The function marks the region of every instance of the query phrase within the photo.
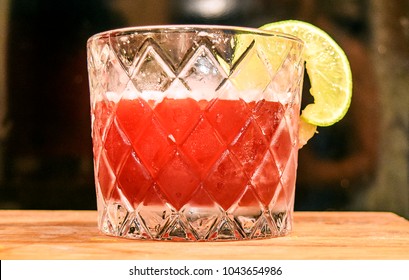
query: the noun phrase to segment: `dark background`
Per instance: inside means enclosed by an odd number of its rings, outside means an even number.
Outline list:
[[[90,128],[88,81],[86,63],[86,40],[95,33],[110,29],[135,25],[173,24],[182,23],[221,24],[257,27],[269,22],[287,19],[298,19],[310,22],[324,29],[344,48],[350,59],[354,77],[354,95],[350,111],[344,120],[330,128],[323,128],[300,152],[300,161],[297,187],[296,210],[374,210],[391,211],[409,217],[408,153],[409,133],[408,109],[409,63],[409,1],[333,0],[241,0],[171,0],[146,1],[72,0],[57,1],[47,0],[1,0],[0,15],[2,29],[0,51],[1,56],[0,97],[0,209],[96,209]],[[310,102],[307,89],[303,95],[306,102]]]

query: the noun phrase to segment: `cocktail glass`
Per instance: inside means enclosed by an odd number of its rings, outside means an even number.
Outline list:
[[[291,232],[298,149],[298,127],[304,67],[302,56],[303,43],[297,38],[283,34],[261,31],[256,29],[220,26],[158,26],[121,29],[97,34],[88,40],[88,67],[90,83],[93,150],[99,229],[105,234],[133,239],[195,241],[241,240],[281,236]]]

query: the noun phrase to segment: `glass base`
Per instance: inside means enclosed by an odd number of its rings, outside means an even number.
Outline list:
[[[292,211],[276,211],[257,209],[245,207],[238,207],[231,211],[217,211],[213,208],[203,207],[185,207],[178,211],[162,206],[146,206],[142,205],[136,210],[128,212],[127,208],[119,203],[113,203],[104,208],[100,213],[99,222],[99,228],[101,232],[108,235],[132,239],[147,240],[190,241],[219,241],[259,239],[283,236],[287,234],[291,231],[292,223]]]

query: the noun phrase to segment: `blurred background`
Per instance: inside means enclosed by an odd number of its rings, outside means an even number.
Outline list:
[[[354,82],[354,94],[350,110],[345,119],[333,126],[319,129],[319,133],[300,151],[295,210],[356,210],[391,211],[409,219],[409,0],[186,0],[66,0],[62,1],[42,0],[0,0],[0,209],[96,209],[90,132],[89,99],[86,59],[86,39],[95,33],[110,29],[128,26],[189,23],[221,24],[257,27],[269,22],[288,19],[297,19],[311,22],[328,32],[342,47],[350,59]],[[308,91],[308,78],[306,77],[303,99],[305,103],[311,102]]]

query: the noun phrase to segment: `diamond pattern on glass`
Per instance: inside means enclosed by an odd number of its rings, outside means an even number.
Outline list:
[[[114,172],[118,172],[121,167],[123,162],[128,156],[131,151],[131,145],[127,137],[123,132],[121,128],[115,120],[114,121],[108,130],[108,134],[104,145],[105,151],[111,167]]]
[[[115,185],[116,179],[115,175],[105,154],[106,153],[101,153],[101,156],[99,161],[97,164],[96,172],[97,186],[99,190],[103,196],[108,201]]]
[[[290,224],[289,226],[289,222],[290,216],[289,218],[289,214],[290,213],[282,211],[284,212],[275,212],[271,214],[271,216],[277,231],[279,235],[286,234],[291,228]]]
[[[142,92],[147,91],[165,91],[175,76],[170,68],[155,49],[153,45],[147,45],[140,58],[137,65],[135,70],[132,76],[132,80],[135,86],[138,90]]]
[[[199,185],[200,181],[199,177],[189,168],[189,163],[186,162],[179,153],[176,153],[172,160],[167,163],[162,169],[160,173],[157,178],[157,182],[159,187],[169,203],[178,210],[189,200],[192,194],[196,189]]]
[[[282,235],[288,228],[287,220],[289,211],[289,199],[286,193],[286,189],[283,185],[279,184],[269,208],[274,210],[270,210],[270,215],[272,223],[275,228],[275,232],[277,232]]]
[[[91,101],[98,100],[98,96],[102,94],[105,90],[107,86],[107,74],[106,76],[107,68],[107,64],[109,60],[110,56],[110,46],[106,43],[99,43],[94,41],[92,45],[89,49],[90,54],[88,60],[88,66],[89,64],[88,70],[91,78],[90,81],[91,107],[93,107],[95,104]]]
[[[251,119],[249,119],[245,127],[241,131],[241,133],[235,141],[231,144],[230,150],[240,162],[243,167],[243,169],[248,176],[251,176],[255,170],[262,160],[268,148],[264,136],[256,122]]]
[[[132,100],[122,99],[119,103],[116,110],[116,119],[117,121],[123,129],[123,134],[126,134],[127,138],[131,143],[135,145],[147,126],[149,126],[152,118],[153,113],[150,107],[147,102],[140,98],[137,98]],[[129,115],[133,115],[130,119]]]
[[[296,81],[301,78],[300,71],[300,64],[296,62],[295,64],[293,59],[289,59],[294,55],[294,50],[295,52],[299,51],[291,48],[284,50],[288,53],[285,55],[289,58],[282,60],[280,67],[275,73],[271,81],[272,89],[279,101],[285,103],[290,103],[294,98],[294,87],[301,83],[293,81]]]
[[[160,118],[160,121],[169,133],[168,137],[173,140],[176,144],[180,145],[184,142],[187,137],[195,137],[191,135],[192,131],[198,124],[200,122],[202,111],[198,103],[191,99],[183,99],[179,101],[175,102],[175,99],[165,99],[155,107],[155,113],[158,118]]]
[[[239,240],[283,235],[290,231],[297,159],[297,124],[303,69],[300,45],[282,38],[259,38],[242,47],[235,33],[211,32],[172,32],[150,32],[148,36],[129,31],[116,33],[90,40],[88,46],[93,141],[99,227],[106,234],[136,239],[175,240]],[[257,71],[256,78],[249,80],[248,75],[254,77],[253,71]],[[222,42],[227,45],[213,45]]]
[[[93,110],[93,116],[94,116],[92,124],[92,131],[93,135],[97,137],[97,139],[101,141],[101,143],[97,143],[102,145],[106,138],[106,134],[110,126],[115,114],[115,110],[116,104],[112,102],[105,100],[101,100],[97,104]]]
[[[279,235],[274,233],[277,231],[271,229],[271,227],[272,227],[268,221],[270,217],[268,216],[267,215],[268,218],[265,217],[266,214],[264,213],[258,220],[255,225],[251,236],[253,238],[265,238],[270,236]]]
[[[244,101],[240,100],[228,100],[216,99],[213,103],[210,108],[207,109],[205,114],[206,118],[212,126],[218,133],[222,138],[226,144],[230,144],[237,136],[241,131],[245,125],[249,118],[250,114],[248,107]]]
[[[129,80],[129,78],[127,74],[123,69],[118,61],[114,60],[110,60],[106,65],[107,71],[107,87],[106,85],[107,92],[111,93],[115,93],[116,94],[111,94],[111,101],[113,101],[118,102],[121,97],[121,92],[123,92],[126,87]]]
[[[160,191],[154,186],[150,188],[145,196],[144,200],[139,206],[137,210],[136,210],[139,215],[147,233],[149,234],[151,239],[156,239],[160,238],[162,234],[166,231],[173,220],[172,214],[174,211],[165,202]]]
[[[274,195],[278,185],[280,181],[280,177],[281,175],[277,167],[276,162],[270,152],[267,152],[261,162],[256,169],[251,178],[251,183],[254,187],[255,191],[257,194],[260,200],[264,206],[268,206],[272,199]]]
[[[110,36],[110,44],[117,57],[126,73],[130,76],[134,69],[135,64],[137,60],[138,49],[140,48],[141,42],[141,35],[135,34],[129,33],[131,34],[127,34],[112,36]]]
[[[152,118],[146,121],[145,126],[139,137],[137,141],[132,143],[135,151],[140,159],[153,177],[156,176],[163,166],[173,155],[175,151],[175,147],[168,137],[168,134],[156,116],[153,115]]]
[[[112,203],[107,206],[107,216],[109,220],[110,229],[114,232],[111,232],[116,235],[122,235],[122,229],[127,220],[128,214],[129,214],[126,208],[119,203]]]
[[[92,43],[93,45],[89,48],[91,55],[90,54],[89,65],[91,69],[92,70],[99,71],[104,68],[109,59],[111,50],[109,45],[107,42],[103,43],[104,42],[93,41]]]
[[[213,166],[209,171],[209,175],[204,181],[203,185],[205,189],[222,208],[226,210],[239,198],[247,184],[248,179],[242,168],[242,167],[233,154],[227,151],[223,155]]]
[[[132,207],[136,208],[141,203],[145,196],[147,191],[153,184],[153,179],[150,175],[146,168],[135,153],[136,152],[132,152],[124,163],[118,175],[118,183],[119,187],[122,191],[125,197],[131,198]]]
[[[277,166],[279,169],[280,173],[282,173],[288,161],[290,154],[295,147],[294,145],[295,143],[291,137],[289,130],[289,126],[286,121],[286,118],[282,118],[281,122],[277,129],[273,138],[270,145],[270,148],[273,154],[276,159]]]
[[[162,237],[163,239],[167,239],[177,241],[181,241],[188,240],[192,239],[192,234],[185,223],[180,218],[176,218],[173,223],[169,227]]]
[[[236,223],[231,220],[227,217],[223,217],[225,218],[222,218],[218,226],[214,228],[214,231],[210,234],[209,239],[210,240],[238,240],[243,239],[243,237],[237,230],[237,228]]]
[[[267,142],[270,142],[273,136],[276,132],[278,127],[282,120],[285,116],[285,107],[281,103],[275,102],[267,102],[264,100],[258,102],[253,108],[252,113],[253,118],[260,128],[262,133],[265,137]]]
[[[262,206],[252,188],[249,186],[245,192],[235,206],[233,206],[233,209],[228,211],[234,216],[234,219],[243,236],[247,237],[251,236],[255,228],[256,223],[262,213],[263,209]]]
[[[183,144],[180,148],[184,153],[193,162],[193,166],[197,166],[197,174],[204,174],[210,167],[221,155],[225,148],[224,144],[218,137],[213,128],[208,121],[204,118],[202,118],[197,125],[191,132]],[[206,139],[206,141],[202,141],[202,139]]]
[[[185,218],[187,222],[190,226],[192,233],[196,240],[204,240],[208,238],[213,228],[215,227],[222,216],[222,210],[201,186],[195,193],[189,201],[189,202],[184,205],[180,212]]]
[[[221,83],[227,76],[223,69],[219,64],[219,62],[215,59],[214,55],[207,46],[201,45],[193,54],[178,76],[184,81],[191,91],[201,92],[206,97],[206,92],[215,90],[219,87]]]
[[[258,55],[256,48],[251,45],[249,47],[238,60],[238,61],[234,66],[234,72],[230,75],[229,80],[236,86],[237,90],[246,91],[255,91],[255,92],[259,91],[263,92],[269,84],[271,80],[271,74],[267,70],[266,66],[263,59]],[[248,77],[255,77],[249,80]],[[256,71],[257,76],[253,75]]]
[[[146,233],[141,223],[138,219],[138,218],[131,214],[128,219],[128,224],[126,228],[124,226],[124,234],[123,236],[128,238],[135,239],[148,239],[150,235]]]

